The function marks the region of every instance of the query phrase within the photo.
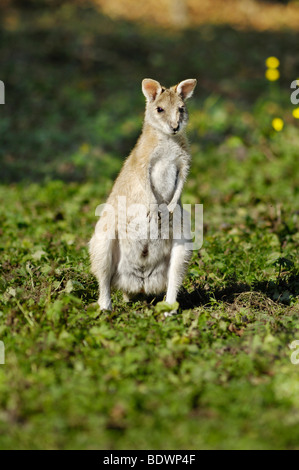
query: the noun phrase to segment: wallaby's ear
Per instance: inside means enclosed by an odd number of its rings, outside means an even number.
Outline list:
[[[159,82],[155,80],[151,79],[144,79],[142,82],[142,90],[144,95],[148,101],[154,101],[159,94],[161,93],[162,89],[162,88]]]
[[[179,83],[176,88],[177,93],[185,100],[191,97],[195,88],[197,81],[196,79],[188,79]]]

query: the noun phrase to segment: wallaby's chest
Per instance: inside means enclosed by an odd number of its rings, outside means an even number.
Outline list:
[[[150,172],[151,184],[155,195],[158,200],[158,204],[164,202],[168,204],[172,198],[175,190],[179,167],[179,162],[181,151],[179,145],[170,143],[163,143],[155,151],[155,153],[152,159]]]

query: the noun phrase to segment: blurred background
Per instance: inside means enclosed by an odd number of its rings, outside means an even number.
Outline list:
[[[290,84],[299,74],[298,34],[299,24],[299,2],[239,0],[168,0],[140,2],[133,0],[60,1],[56,0],[3,0],[0,7],[1,23],[0,42],[1,78],[6,86],[6,105],[1,107],[0,132],[1,180],[8,183],[24,180],[37,181],[54,178],[70,181],[77,181],[115,175],[133,145],[140,131],[145,101],[139,87],[144,76],[156,79],[168,86],[188,77],[198,78],[198,86],[191,106],[192,114],[190,134],[196,156],[207,161],[211,147],[230,146],[243,158],[253,143],[263,147],[268,136],[273,132],[272,121],[275,117],[282,118],[289,127],[286,133],[297,132],[299,126],[292,114],[293,107],[289,100]],[[272,81],[265,79],[265,61],[270,55],[280,59],[279,77]]]

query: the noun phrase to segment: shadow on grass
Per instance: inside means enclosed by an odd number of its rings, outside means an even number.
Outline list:
[[[65,1],[62,6],[19,9],[2,9],[0,36],[1,78],[6,86],[6,104],[1,109],[0,132],[1,136],[1,174],[3,182],[34,181],[57,178],[67,181],[80,181],[97,177],[114,178],[124,158],[133,146],[141,127],[144,100],[140,88],[142,78],[150,76],[170,85],[184,78],[196,77],[199,81],[194,105],[199,109],[207,95],[214,94],[225,97],[237,103],[250,106],[267,87],[264,78],[264,59],[273,54],[284,58],[281,68],[285,77],[295,77],[297,37],[294,32],[271,32],[237,31],[230,27],[206,25],[176,33],[124,21],[112,21],[91,7],[80,8]],[[289,78],[286,84],[289,88]]]
[[[209,304],[212,297],[217,301],[221,301],[227,303],[233,303],[235,300],[237,295],[247,292],[259,292],[266,295],[270,299],[284,305],[290,305],[291,297],[299,295],[299,276],[293,275],[286,279],[280,279],[275,282],[271,281],[256,282],[251,285],[244,283],[235,282],[224,288],[206,291],[205,289],[199,287],[190,292],[184,289],[180,292],[178,300],[182,309],[189,309]]]
[[[211,299],[228,304],[233,304],[240,294],[252,294],[253,298],[252,303],[258,308],[259,297],[256,298],[255,293],[261,293],[263,297],[263,303],[266,298],[281,305],[289,306],[291,302],[291,298],[299,295],[299,276],[293,275],[286,279],[281,279],[276,282],[272,281],[268,281],[258,282],[251,285],[245,283],[233,282],[225,288],[206,290],[202,287],[198,287],[189,293],[185,288],[181,289],[178,296],[178,301],[181,309],[184,310],[211,305]],[[78,295],[86,300],[87,304],[97,302],[98,296],[98,287],[94,278],[92,283],[89,277],[86,285],[86,289]],[[156,305],[158,302],[163,301],[164,295],[154,296],[148,296],[140,294],[133,297],[129,303],[139,301],[146,304]],[[122,302],[122,294],[119,290],[117,295],[119,302]],[[248,301],[243,304],[248,307]]]

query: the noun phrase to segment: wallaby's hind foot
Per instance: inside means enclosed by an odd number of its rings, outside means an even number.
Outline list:
[[[100,308],[100,310],[105,310],[112,311],[112,306],[111,299],[108,303],[106,299],[102,300],[99,298],[98,302],[97,302]]]
[[[165,318],[170,317],[177,314],[179,312],[175,309],[173,310],[172,310],[169,312],[164,312],[164,316]]]

